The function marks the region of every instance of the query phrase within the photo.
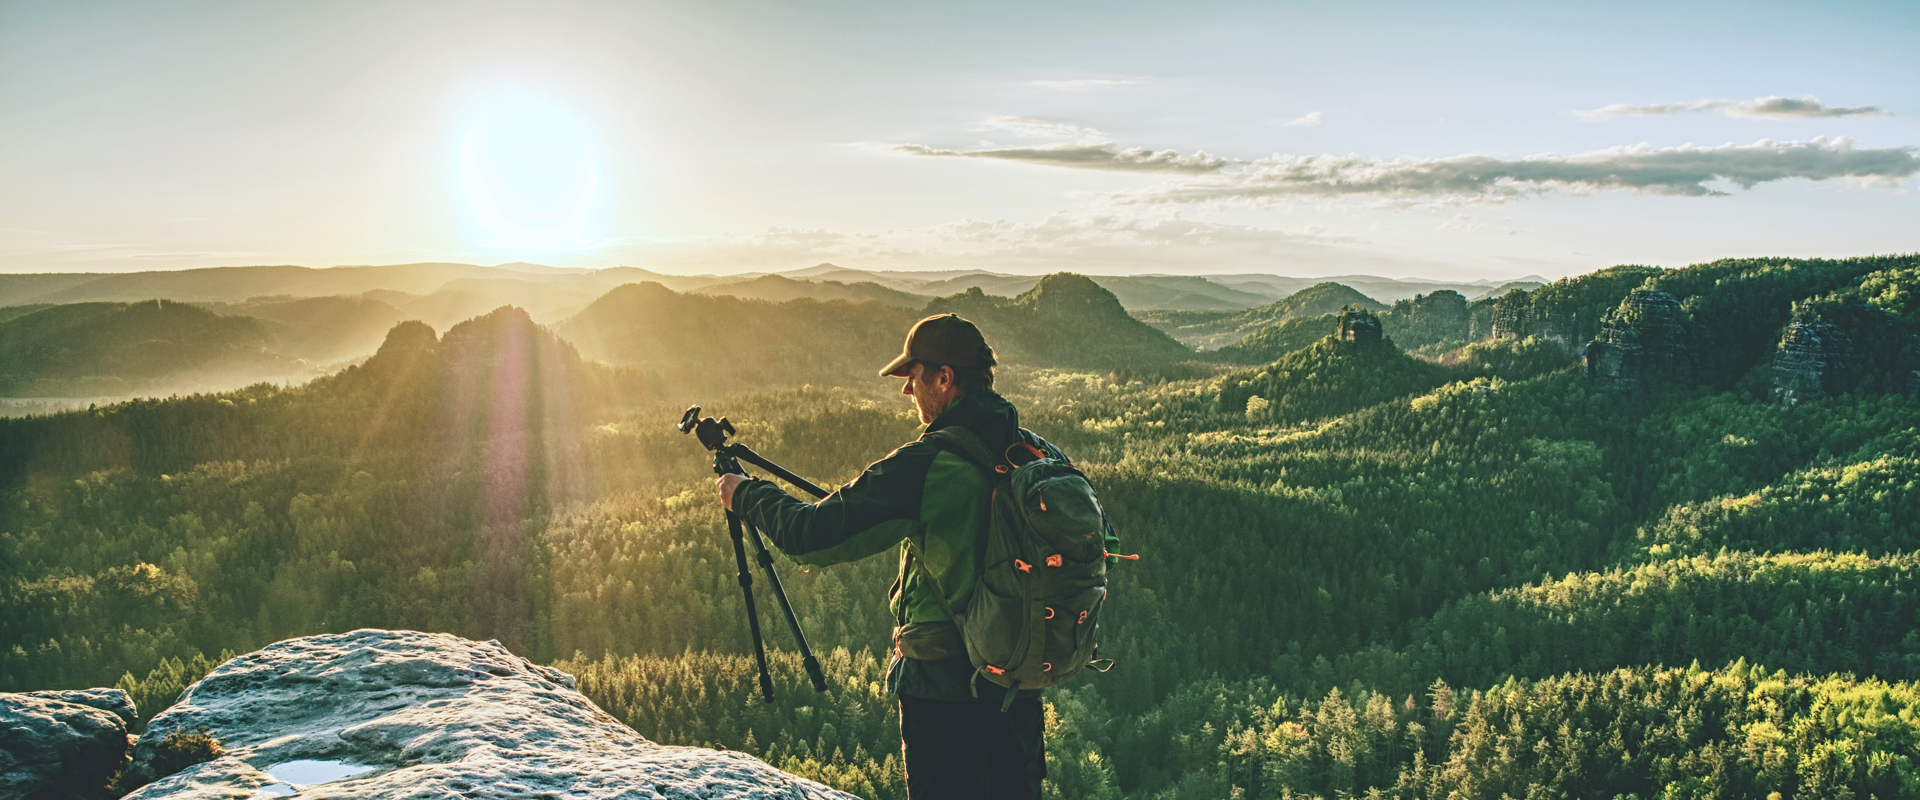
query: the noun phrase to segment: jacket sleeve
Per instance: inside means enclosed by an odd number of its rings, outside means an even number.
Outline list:
[[[933,446],[914,441],[869,466],[860,476],[815,504],[798,500],[768,481],[752,480],[737,487],[734,498],[734,509],[768,536],[777,548],[801,564],[822,565],[850,562],[885,551],[919,531],[921,506],[928,470],[938,451]]]

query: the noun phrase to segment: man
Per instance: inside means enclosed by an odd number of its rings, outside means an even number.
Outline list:
[[[977,543],[985,536],[990,486],[980,467],[927,441],[909,442],[868,467],[862,475],[814,505],[795,499],[769,482],[729,474],[717,480],[722,502],[765,532],[777,547],[801,564],[822,565],[850,562],[902,546],[901,569],[888,602],[896,620],[895,655],[889,666],[888,687],[899,699],[908,793],[915,800],[942,798],[1038,798],[1046,771],[1042,742],[1043,713],[1037,690],[1020,690],[1004,713],[1005,688],[976,676],[945,607],[965,611],[975,585]],[[972,431],[996,454],[1021,441],[1060,457],[1059,450],[1020,428],[1016,408],[992,390],[995,356],[974,324],[952,313],[923,319],[910,330],[901,354],[879,374],[904,379],[902,393],[910,396],[928,433],[956,425]],[[920,567],[931,574],[948,601],[943,605]],[[915,556],[925,563],[908,568]]]

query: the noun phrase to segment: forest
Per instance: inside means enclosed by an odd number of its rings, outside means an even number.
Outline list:
[[[956,286],[918,308],[857,299],[715,297],[642,282],[617,287],[551,328],[509,305],[437,331],[419,320],[394,324],[370,357],[308,382],[134,401],[0,421],[0,692],[119,685],[149,718],[222,660],[288,637],[369,627],[418,629],[492,640],[578,676],[587,697],[652,740],[739,750],[865,798],[904,798],[894,702],[884,691],[893,557],[828,568],[779,567],[831,686],[814,693],[780,626],[769,619],[777,702],[758,702],[743,606],[705,452],[671,425],[691,403],[738,425],[737,440],[822,485],[839,485],[920,429],[895,380],[871,377],[918,313],[951,310],[977,320],[1003,357],[996,384],[1030,428],[1062,447],[1090,476],[1134,561],[1116,568],[1100,652],[1117,666],[1047,693],[1049,798],[1896,798],[1920,795],[1920,254],[1835,260],[1731,259],[1672,270],[1632,265],[1473,299],[1447,288],[1379,304],[1347,287],[1308,286],[1293,304],[1130,314],[1113,293],[1083,276],[1052,275],[1011,298]]]

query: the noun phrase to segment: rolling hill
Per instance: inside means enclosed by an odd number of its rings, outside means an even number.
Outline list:
[[[744,370],[769,382],[860,381],[897,354],[906,330],[922,316],[953,311],[978,323],[1004,364],[1108,370],[1174,362],[1190,357],[1192,352],[1165,335],[1131,318],[1111,293],[1083,276],[1061,274],[1046,277],[1017,298],[995,297],[976,290],[933,300],[914,311],[874,302],[798,298],[779,302],[695,293],[681,294],[654,283],[620,286],[556,328],[590,357],[651,371],[693,375],[717,370],[737,374]]]
[[[156,300],[137,303],[84,303],[52,306],[0,322],[0,393],[17,397],[100,396],[197,391],[314,373],[303,365],[269,351],[272,335],[263,323],[252,318],[225,316],[191,305]]]
[[[210,310],[228,316],[249,317],[260,320],[269,334],[268,350],[290,359],[301,359],[322,366],[367,356],[375,352],[392,326],[411,317],[408,313],[386,302],[366,296],[351,297],[339,296],[299,298],[281,296],[256,298],[241,303],[203,304]]]
[[[1139,319],[1167,333],[1188,346],[1204,350],[1216,349],[1240,340],[1261,329],[1297,318],[1316,317],[1336,312],[1349,305],[1377,312],[1387,307],[1348,286],[1329,282],[1308,287],[1277,301],[1241,311],[1143,311],[1136,314]]]
[[[1191,359],[1194,352],[1167,335],[1129,316],[1116,297],[1090,278],[1069,273],[1060,273],[1043,277],[1033,288],[1012,299],[990,296],[977,289],[933,301],[925,308],[927,313],[955,312],[978,323],[1004,363],[1010,361],[1035,366],[1109,370],[1171,363]]]
[[[1920,398],[1920,256],[1837,260],[1737,259],[1672,270],[1625,266],[1478,303],[1438,290],[1378,313],[1387,339],[1327,337],[1256,365],[1190,380],[1130,380],[1093,365],[1068,371],[1007,370],[1002,387],[1027,426],[1075,455],[1135,561],[1115,567],[1100,649],[1120,667],[1048,692],[1050,779],[1060,797],[1584,798],[1911,797],[1920,756],[1920,557]],[[657,284],[620,287],[568,322],[641,354],[638,370],[592,364],[517,308],[500,309],[445,333],[403,321],[369,361],[297,388],[265,386],[0,422],[0,643],[0,691],[123,685],[150,715],[221,659],[295,634],[372,627],[462,631],[568,671],[598,706],[664,745],[725,746],[879,800],[899,799],[898,722],[881,696],[892,620],[881,598],[899,563],[887,554],[818,570],[774,558],[834,688],[812,693],[785,638],[771,636],[776,701],[756,698],[747,618],[705,454],[668,424],[676,381],[728,381],[709,407],[736,420],[757,450],[825,483],[849,479],[916,428],[901,399],[823,388],[843,376],[862,381],[920,312],[950,308],[978,319],[1011,364],[1047,366],[1097,354],[1111,364],[1172,353],[1166,335],[1127,318],[1114,295],[1083,276],[1053,275],[1015,298],[962,291],[915,311],[802,299],[777,303],[679,293]],[[1581,369],[1562,343],[1582,334],[1633,357]],[[1415,357],[1399,338],[1473,339],[1440,361]],[[812,353],[812,342],[856,339],[870,329],[874,354]],[[782,363],[784,338],[831,371],[806,377]],[[1805,378],[1832,391],[1784,398],[1773,389]],[[1357,311],[1346,330],[1373,331]]]
[[[918,317],[911,312],[882,304],[796,299],[778,303],[722,295],[682,294],[654,282],[619,286],[555,328],[589,357],[650,372],[677,375],[702,386],[789,383],[826,379],[865,380],[898,353],[905,332]]]

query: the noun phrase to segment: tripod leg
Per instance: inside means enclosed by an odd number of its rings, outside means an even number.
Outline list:
[[[752,586],[753,581],[745,551],[743,529],[744,521],[733,512],[727,511],[726,516],[736,557],[738,581],[743,591],[746,610],[758,668],[758,679],[763,699],[766,703],[773,703],[773,687],[763,640],[760,629]],[[759,544],[757,530],[754,541]]]
[[[816,691],[827,691],[827,683],[819,661],[811,650],[801,627],[800,623],[774,567],[774,559],[759,530],[750,523],[745,523],[745,527],[753,542],[756,550],[756,558],[766,574],[775,597],[803,657],[803,664]]]

